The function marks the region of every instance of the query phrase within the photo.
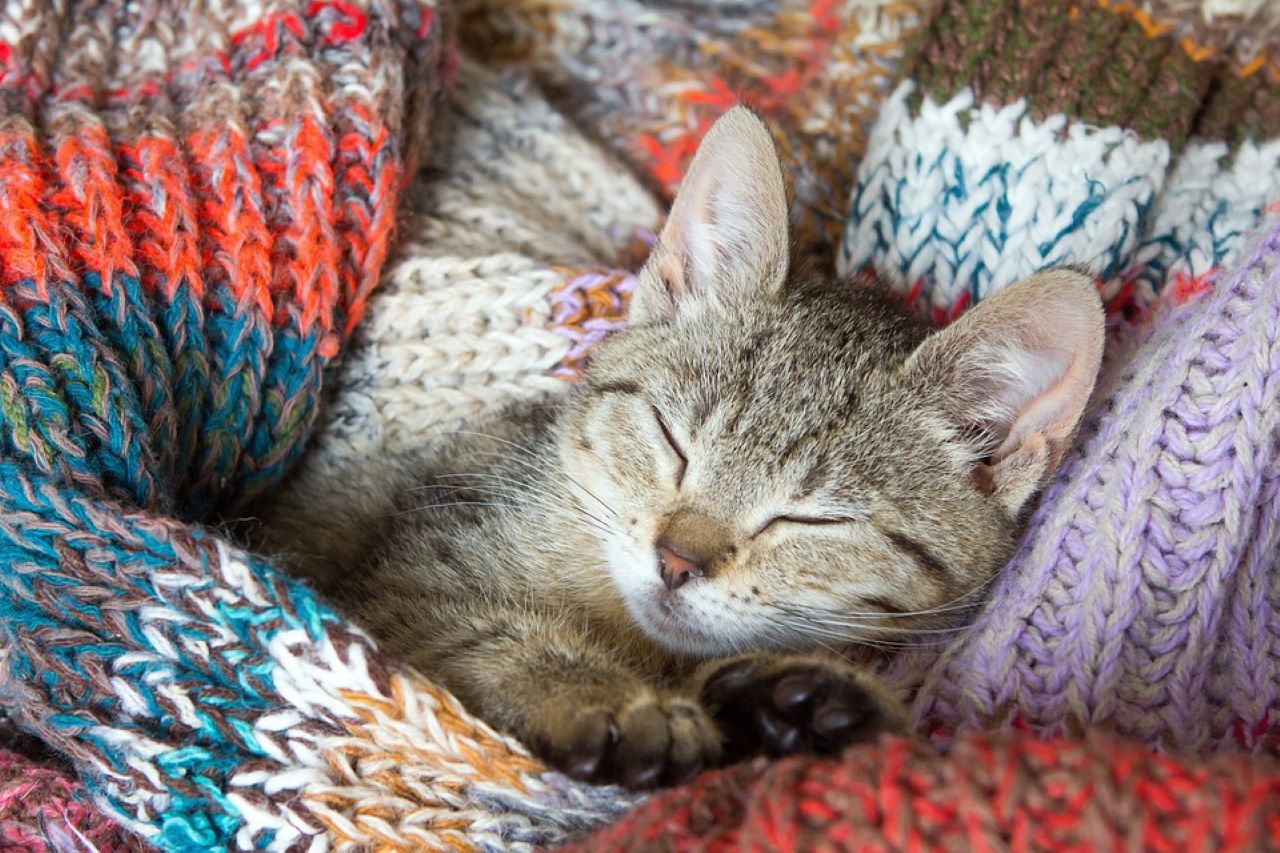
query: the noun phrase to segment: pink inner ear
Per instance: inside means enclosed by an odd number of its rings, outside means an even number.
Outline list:
[[[1055,462],[1065,449],[1062,445],[1073,433],[1093,387],[1093,377],[1085,356],[1077,352],[1073,356],[1066,369],[1057,380],[1017,407],[1018,411],[1005,439],[991,456],[992,461],[997,463],[1029,442],[1047,442]]]

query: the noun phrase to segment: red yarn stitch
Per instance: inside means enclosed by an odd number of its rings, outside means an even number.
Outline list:
[[[43,765],[16,752],[0,749],[0,847],[7,850],[20,850],[29,853],[46,853],[66,849],[95,849],[101,853],[123,853],[145,849],[141,844],[128,836],[93,804],[83,786],[67,774],[55,768]],[[58,839],[65,839],[72,843],[59,845]]]
[[[922,743],[893,738],[851,749],[837,761],[797,758],[773,763],[763,760],[704,775],[689,785],[659,794],[620,822],[564,849],[575,851],[802,850],[1098,850],[1239,851],[1274,848],[1280,841],[1280,762],[1254,756],[1174,757],[1155,755],[1140,743],[1095,733],[1078,740],[1041,741],[1026,735],[1006,733],[962,738],[945,755]]]

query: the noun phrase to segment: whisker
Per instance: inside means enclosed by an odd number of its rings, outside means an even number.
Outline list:
[[[542,461],[539,457],[526,447],[502,437],[478,431],[462,430],[449,430],[448,432],[476,437],[486,438],[512,448],[523,454],[526,458],[535,462]],[[563,475],[596,501],[604,509],[616,517],[616,513],[609,505],[588,489],[570,473],[562,470]]]
[[[770,607],[792,621],[785,624],[799,635],[814,640],[820,636],[843,642],[874,646],[889,649],[896,648],[901,649],[918,648],[933,645],[942,645],[952,638],[945,636],[915,639],[922,634],[948,635],[956,633],[960,628],[925,631],[915,631],[903,628],[896,629],[902,638],[887,638],[881,635],[886,631],[887,626],[847,623],[831,625],[816,621],[807,614],[772,602]]]
[[[456,479],[465,478],[476,480],[498,482],[511,485],[523,490],[527,490],[541,494],[559,502],[562,496],[540,484],[508,477],[492,472],[480,472],[472,473],[464,472],[453,474],[438,475],[438,479]],[[585,507],[576,504],[577,508],[604,524],[605,520],[600,518]],[[617,516],[613,515],[615,521]]]
[[[519,481],[511,480],[513,486],[501,486],[432,484],[416,487],[410,491],[421,491],[433,488],[445,490],[461,489],[482,494],[489,493],[535,507],[558,512],[568,517],[580,517],[590,520],[599,530],[610,531],[611,529],[606,521],[578,504],[562,503],[559,495],[547,489],[539,488],[523,488]],[[489,479],[479,475],[464,474],[462,475],[443,475],[450,478],[469,477],[482,480]],[[499,477],[491,481],[501,483],[509,478]]]
[[[885,611],[867,612],[845,612],[829,614],[831,618],[864,619],[868,618],[883,619],[895,619],[953,613],[980,608],[986,601],[980,598],[970,601],[963,600],[981,594],[1000,577],[998,572],[971,588],[951,599],[933,607],[914,611],[892,612]]]
[[[490,506],[517,508],[517,505],[499,503],[491,501],[452,501],[440,503],[426,504],[420,506],[394,512],[378,517],[387,518],[401,516],[429,510],[461,506],[475,506],[492,507]]]

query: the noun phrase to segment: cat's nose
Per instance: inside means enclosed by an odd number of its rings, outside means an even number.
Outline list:
[[[674,591],[685,584],[691,577],[700,576],[704,573],[700,564],[679,553],[664,542],[658,542],[656,547],[659,563],[659,570],[663,581],[667,588]]]

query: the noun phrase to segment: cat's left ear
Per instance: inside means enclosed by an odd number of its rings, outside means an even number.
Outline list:
[[[974,476],[980,488],[998,498],[1011,515],[1017,515],[1057,468],[1069,448],[1095,384],[1104,346],[1104,311],[1092,278],[1071,270],[1059,269],[1036,274],[984,300],[949,326],[929,336],[903,368],[914,373],[913,381],[931,389],[953,429],[969,447],[974,459]]]
[[[766,126],[751,110],[739,106],[725,113],[707,132],[682,183],[657,243],[640,275],[630,308],[631,323],[665,323],[673,318],[683,305],[694,301],[768,297],[779,292],[785,282],[789,261],[788,211],[783,178],[777,153]]]

